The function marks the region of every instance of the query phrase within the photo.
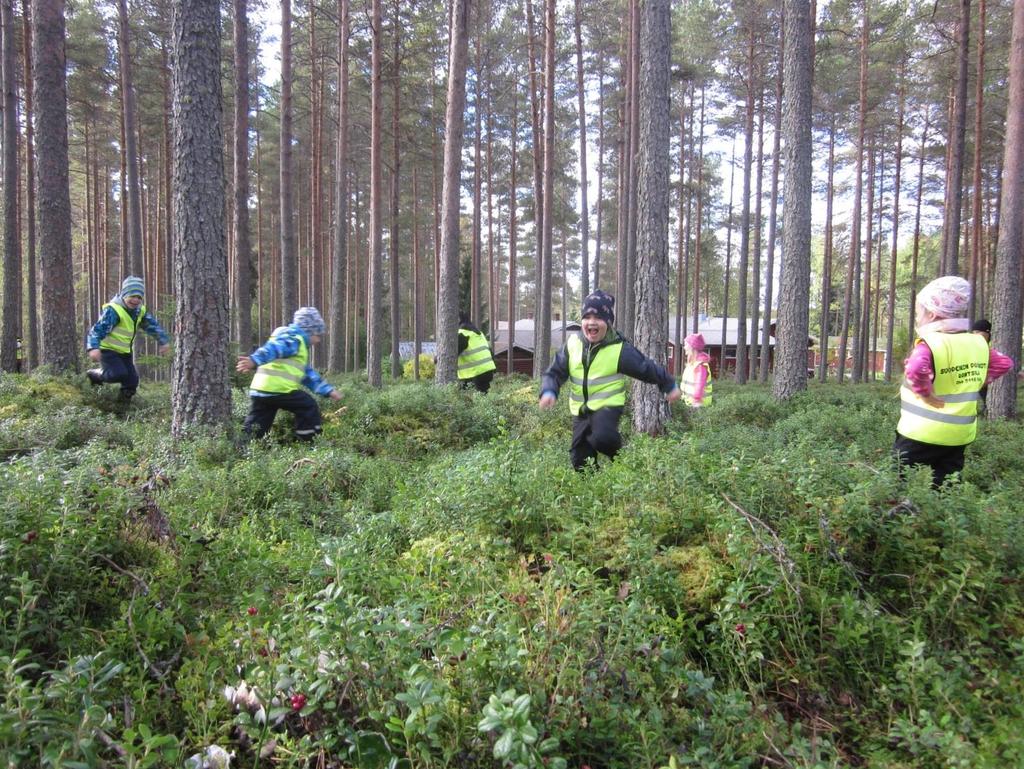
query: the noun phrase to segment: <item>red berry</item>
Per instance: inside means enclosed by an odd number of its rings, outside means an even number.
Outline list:
[[[253,606],[249,606],[247,610],[248,615],[251,616],[255,616],[259,613],[257,607]]]
[[[746,627],[744,623],[737,623],[735,626],[735,630],[738,635],[744,636],[746,632]]]
[[[29,543],[33,542],[38,536],[37,532],[35,530],[31,530],[25,533],[23,538],[24,542]]]
[[[291,696],[291,706],[294,711],[300,711],[305,706],[307,699],[305,695],[300,693],[296,693]]]

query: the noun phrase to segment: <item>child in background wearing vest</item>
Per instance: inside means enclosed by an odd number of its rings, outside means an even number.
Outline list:
[[[700,333],[688,335],[684,341],[684,348],[686,355],[686,365],[683,372],[682,383],[682,390],[685,403],[692,408],[699,408],[712,403],[712,386],[710,364],[710,358],[704,351],[706,342]]]
[[[573,415],[573,433],[570,456],[574,469],[580,470],[600,453],[612,459],[623,444],[618,426],[626,400],[627,376],[658,386],[669,402],[680,400],[681,392],[672,376],[661,366],[645,356],[614,329],[614,297],[598,289],[585,299],[581,310],[582,330],[569,338],[543,376],[539,403],[540,409],[550,409],[555,403],[560,389],[566,380],[570,380],[570,411]]]
[[[128,275],[123,281],[120,292],[104,305],[100,317],[88,334],[87,349],[90,360],[101,364],[101,368],[86,371],[91,384],[120,383],[122,400],[130,401],[138,388],[139,377],[133,361],[132,347],[139,328],[159,341],[159,354],[166,354],[169,349],[169,337],[154,317],[146,309],[143,303],[145,290],[142,278]]]
[[[462,388],[475,387],[477,391],[486,394],[489,390],[496,368],[487,338],[480,331],[471,321],[466,313],[460,312],[460,320],[458,344],[457,377]]]
[[[976,437],[978,399],[981,388],[1009,371],[1013,364],[1010,358],[990,348],[983,337],[969,332],[970,322],[967,317],[971,296],[970,283],[957,276],[944,276],[929,283],[917,295],[915,320],[917,339],[904,365],[904,380],[901,390],[901,412],[893,452],[900,465],[928,465],[932,470],[934,488],[940,487],[948,476],[963,471],[965,449]]]
[[[294,433],[297,440],[309,442],[322,430],[322,419],[319,405],[308,393],[301,389],[303,385],[318,395],[338,400],[342,397],[333,386],[324,381],[309,364],[309,347],[319,342],[325,331],[325,322],[315,307],[301,307],[294,314],[292,324],[275,330],[266,344],[248,356],[239,356],[236,366],[238,372],[256,371],[249,393],[251,401],[250,411],[244,422],[244,430],[251,437],[259,438],[269,430],[280,408],[295,414]]]

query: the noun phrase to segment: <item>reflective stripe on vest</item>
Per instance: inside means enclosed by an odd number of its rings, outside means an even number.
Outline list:
[[[305,372],[308,359],[308,348],[303,338],[299,336],[299,349],[295,355],[287,358],[279,358],[259,366],[251,384],[251,389],[271,393],[288,393],[299,389],[305,376]]]
[[[905,437],[925,443],[946,446],[960,446],[973,442],[976,438],[979,391],[986,381],[989,358],[988,344],[978,334],[964,333],[931,333],[916,342],[925,341],[932,353],[935,376],[933,384],[935,397],[944,403],[940,409],[927,403],[904,383],[901,387],[901,415],[896,431]]]
[[[578,416],[585,406],[589,412],[608,406],[624,406],[626,401],[626,376],[618,372],[619,359],[622,348],[622,340],[598,347],[595,354],[591,348],[588,360],[584,362],[584,344],[582,336],[577,332],[566,341],[569,360],[570,402],[570,411],[573,416]]]
[[[695,404],[695,400],[697,381],[697,372],[700,366],[707,368],[707,377],[702,402],[703,406],[712,404],[712,397],[713,387],[710,367],[707,362],[698,361],[687,365],[684,369],[682,378],[681,387],[686,404],[691,406]]]
[[[123,354],[131,353],[134,340],[140,323],[146,312],[145,305],[140,305],[138,309],[137,320],[132,318],[128,310],[117,303],[107,303],[100,309],[113,308],[118,316],[118,322],[100,342],[100,349],[108,349]]]
[[[487,340],[482,334],[465,329],[459,329],[459,334],[467,338],[467,349],[458,355],[457,364],[457,378],[462,379],[470,379],[486,372],[496,370],[496,365],[493,360]]]

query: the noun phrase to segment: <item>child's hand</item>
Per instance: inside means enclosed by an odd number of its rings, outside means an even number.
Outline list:
[[[100,362],[102,357],[99,349],[92,349],[88,351],[88,357],[94,362]]]
[[[333,390],[328,397],[332,400],[337,401],[342,399],[341,393],[337,390]]]
[[[553,407],[556,402],[555,396],[550,393],[546,392],[540,396],[538,405],[543,410],[547,410]]]
[[[236,371],[241,372],[250,372],[255,370],[256,366],[252,359],[247,356],[239,356],[236,365]]]
[[[679,400],[682,396],[682,392],[679,387],[675,387],[671,392],[666,395],[666,399],[669,403],[673,403]]]

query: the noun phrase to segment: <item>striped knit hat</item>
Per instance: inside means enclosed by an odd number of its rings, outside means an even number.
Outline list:
[[[131,296],[136,296],[145,297],[145,292],[144,283],[142,277],[132,276],[128,276],[123,280],[120,292],[121,298],[127,298]]]
[[[325,323],[319,311],[314,307],[301,307],[294,313],[293,320],[294,325],[308,335],[323,335],[325,332]]]

